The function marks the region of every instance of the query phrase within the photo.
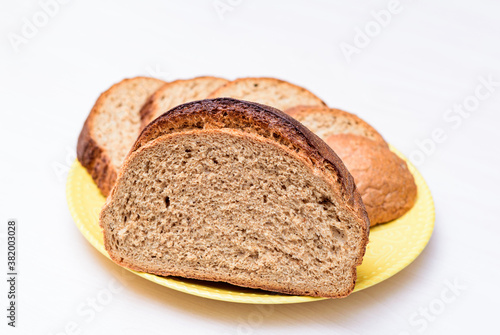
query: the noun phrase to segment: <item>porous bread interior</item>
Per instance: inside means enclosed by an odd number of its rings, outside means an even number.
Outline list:
[[[384,142],[379,134],[363,124],[354,117],[349,117],[340,112],[338,113],[316,111],[311,111],[311,112],[292,114],[293,117],[300,122],[318,136],[324,140],[332,135],[339,134],[351,134],[363,136],[378,142]]]
[[[112,165],[119,168],[139,134],[141,129],[140,110],[143,105],[149,96],[161,86],[165,83],[160,80],[152,78],[134,78],[122,82],[116,85],[106,93],[109,93],[104,99],[100,99],[98,106],[94,107],[95,113],[93,124],[93,134],[99,146],[105,149],[110,158]]]
[[[115,259],[136,269],[162,275],[171,275],[227,282],[238,285],[289,293],[330,297],[346,296],[353,288],[357,263],[364,234],[352,212],[344,207],[332,192],[329,184],[291,150],[269,139],[237,130],[195,130],[165,135],[149,143],[130,156],[115,187],[111,201],[100,215],[110,253]]]
[[[142,122],[148,123],[172,108],[187,102],[204,99],[211,93],[229,81],[225,79],[213,77],[201,77],[187,80],[181,80],[167,84],[160,88],[153,96],[154,102],[152,106],[153,108],[153,113],[147,117],[148,118]]]
[[[301,105],[308,106],[324,106],[323,102],[313,94],[305,89],[283,81],[272,78],[243,78],[227,84],[210,95],[208,98],[227,97],[260,103],[266,105],[276,108],[282,111],[292,107]]]

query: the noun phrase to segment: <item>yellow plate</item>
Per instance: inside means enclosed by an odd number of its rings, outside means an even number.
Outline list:
[[[433,230],[435,217],[433,200],[430,191],[423,178],[412,164],[392,147],[391,149],[406,161],[418,188],[418,196],[415,206],[402,217],[392,222],[374,227],[370,232],[370,241],[362,265],[357,268],[358,277],[354,292],[370,287],[396,274],[412,262],[423,250],[430,238]],[[109,258],[103,244],[103,237],[98,221],[99,212],[105,200],[90,176],[77,160],[72,166],[68,176],[66,192],[69,209],[78,228],[90,243],[105,256]],[[191,280],[174,277],[165,277],[129,270],[137,275],[161,285],[183,292],[211,299],[241,303],[264,304],[278,304],[297,303],[322,300],[325,298],[285,295],[277,294],[259,290],[247,289],[225,284]]]

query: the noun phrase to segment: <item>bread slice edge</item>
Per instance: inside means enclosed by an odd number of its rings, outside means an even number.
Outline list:
[[[105,91],[100,94],[85,121],[77,141],[77,158],[81,165],[86,169],[93,179],[104,196],[108,196],[113,186],[116,179],[119,167],[115,167],[112,163],[110,156],[105,148],[96,142],[94,132],[94,121],[99,108],[103,103],[119,86],[138,80],[154,80],[165,84],[162,80],[150,77],[138,76],[139,77],[127,78],[122,80],[114,84]]]

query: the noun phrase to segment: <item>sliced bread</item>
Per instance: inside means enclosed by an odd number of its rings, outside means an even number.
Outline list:
[[[337,153],[353,176],[357,187],[360,192],[372,226],[380,223],[384,223],[400,217],[413,207],[417,196],[417,189],[414,179],[405,162],[390,150],[386,145],[375,142],[366,137],[351,134],[330,135],[326,140],[327,144]]]
[[[77,158],[90,174],[103,194],[107,196],[114,184],[118,170],[131,147],[141,130],[141,123],[139,111],[149,96],[166,82],[154,78],[142,77],[126,79],[116,84],[100,95],[84,124],[78,140],[77,149]]]
[[[212,92],[229,82],[228,80],[221,78],[205,76],[184,80],[177,80],[166,84],[159,88],[148,100],[141,110],[141,118],[142,126],[145,127],[151,121],[172,108],[187,102],[205,99]]]
[[[100,215],[106,249],[114,262],[132,269],[164,276],[176,276],[229,283],[241,286],[292,294],[337,298],[346,296],[353,290],[356,278],[356,266],[360,265],[368,242],[369,222],[363,204],[349,173],[339,158],[324,142],[291,117],[271,107],[234,99],[223,98],[191,102],[174,108],[153,121],[144,129],[122,167],[115,185]]]
[[[364,136],[380,144],[388,146],[386,142],[383,138],[373,127],[363,120],[355,115],[338,109],[323,107],[316,107],[298,106],[284,111],[300,122],[312,131],[318,136],[324,140],[332,135],[339,134],[352,134]]]
[[[285,110],[292,107],[301,105],[308,106],[327,106],[322,100],[312,93],[304,88],[298,86],[285,81],[273,78],[241,78],[226,84],[208,96],[208,98],[229,97],[243,100],[256,102],[274,107],[280,110]]]
[[[409,171],[405,162],[395,155],[389,148],[388,144],[378,132],[365,121],[353,114],[338,109],[310,107],[295,107],[285,111],[329,144],[344,162],[353,176],[367,210],[372,226],[394,220],[408,211],[414,204],[416,197],[416,187],[412,175]]]

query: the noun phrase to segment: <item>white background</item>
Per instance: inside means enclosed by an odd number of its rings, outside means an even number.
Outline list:
[[[8,329],[3,311],[0,334],[64,334],[67,325],[81,334],[277,334],[461,334],[497,332],[500,270],[498,244],[500,229],[498,214],[500,119],[500,86],[493,87],[490,96],[480,101],[473,96],[482,76],[500,82],[500,1],[400,1],[399,10],[378,33],[372,12],[387,9],[389,1],[278,1],[222,0],[232,8],[220,16],[212,1],[73,1],[60,5],[58,11],[20,44],[11,44],[14,34],[22,37],[22,28],[42,11],[39,1],[0,1],[0,87],[1,105],[0,188],[1,250],[5,250],[7,218],[18,218],[20,227],[19,304],[18,329]],[[387,281],[344,299],[262,309],[257,306],[213,301],[180,293],[126,274],[92,248],[76,229],[65,203],[65,173],[74,156],[77,138],[83,123],[96,98],[113,83],[137,75],[152,75],[168,80],[211,74],[231,79],[244,76],[274,76],[305,86],[331,105],[356,113],[373,124],[389,142],[409,156],[420,158],[418,166],[432,190],[436,207],[436,227],[428,247],[412,265]],[[373,28],[368,46],[363,46],[348,60],[341,51],[342,42],[353,45],[357,29]],[[480,102],[467,117],[453,122],[443,119],[455,104]],[[119,289],[96,315],[85,314],[88,299],[107,296],[110,285]],[[442,128],[447,138],[432,149],[429,140],[434,129]],[[1,311],[7,303],[5,279],[1,279]],[[454,293],[447,288],[453,281],[461,287]],[[423,141],[429,146],[425,155],[417,144]]]

